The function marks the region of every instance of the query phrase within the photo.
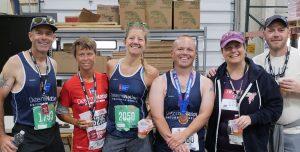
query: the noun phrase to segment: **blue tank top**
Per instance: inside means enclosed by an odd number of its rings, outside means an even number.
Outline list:
[[[166,95],[164,99],[164,116],[167,122],[170,129],[175,128],[181,128],[188,127],[195,118],[199,113],[199,111],[201,104],[200,83],[200,73],[196,72],[196,77],[194,82],[190,91],[189,103],[187,107],[187,111],[186,111],[189,116],[189,120],[188,123],[184,124],[180,124],[178,120],[178,116],[180,115],[180,110],[178,104],[178,93],[173,83],[172,82],[170,71],[169,70],[166,74],[167,84],[167,91]],[[197,132],[199,140],[200,152],[204,147],[203,145],[204,139],[205,130],[202,128]],[[157,138],[158,142],[157,144],[160,149],[169,149],[165,141],[160,135],[157,131]],[[186,93],[182,93],[183,96]]]
[[[115,70],[112,75],[109,81],[109,100],[108,111],[107,130],[109,134],[114,136],[126,138],[133,138],[137,137],[137,128],[132,128],[128,131],[120,131],[116,129],[115,122],[115,113],[114,113],[116,104],[117,105],[133,105],[138,108],[139,108],[139,118],[141,119],[146,117],[148,113],[146,108],[146,104],[145,102],[148,92],[148,90],[144,82],[143,77],[143,67],[141,67],[131,76],[123,76],[120,71],[120,63],[118,63]]]
[[[16,123],[25,125],[34,126],[33,110],[31,109],[35,106],[39,106],[43,103],[55,103],[57,99],[56,84],[56,78],[55,74],[54,69],[50,60],[49,58],[48,61],[50,61],[50,72],[48,73],[48,77],[47,81],[50,85],[50,89],[49,90],[46,94],[46,98],[42,97],[42,93],[40,89],[40,79],[39,75],[30,65],[25,58],[23,52],[19,52],[18,55],[23,65],[25,74],[25,82],[23,87],[19,92],[13,93],[12,94],[12,99],[11,103],[12,105],[15,122]]]

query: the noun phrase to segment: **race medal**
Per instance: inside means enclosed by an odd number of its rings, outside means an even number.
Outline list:
[[[139,113],[139,109],[133,105],[118,105],[114,107],[115,109],[115,123],[117,130],[122,131],[128,131],[132,128],[136,128],[139,120],[140,120]]]
[[[187,124],[189,119],[188,117],[189,116],[185,114],[181,114],[178,116],[178,120],[180,124]]]
[[[193,72],[190,73],[189,78],[186,85],[186,91],[184,97],[182,96],[180,82],[175,70],[171,72],[173,73],[172,74],[173,78],[176,88],[178,96],[178,103],[180,114],[178,117],[178,120],[180,124],[187,124],[189,119],[188,115],[186,115],[187,107],[189,105],[190,99],[189,101],[190,93],[191,89],[193,80]]]
[[[55,122],[56,115],[55,112],[54,104],[47,104],[47,108],[43,109],[43,105],[33,107],[32,109],[33,113],[34,123],[34,129],[37,130],[45,129],[50,128],[53,126],[54,126]]]

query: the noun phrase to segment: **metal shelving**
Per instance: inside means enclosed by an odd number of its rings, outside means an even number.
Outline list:
[[[194,37],[197,43],[196,44],[196,48],[198,48],[198,53],[203,52],[203,61],[202,70],[205,71],[206,63],[206,27],[203,31],[202,29],[186,30],[170,30],[150,30],[148,35],[148,39],[157,40],[174,40],[179,36],[184,35],[188,35]],[[57,37],[60,38],[61,42],[63,42],[65,38],[66,39],[74,39],[74,40],[80,37],[81,36],[88,36],[96,40],[123,40],[125,36],[125,31],[123,30],[103,30],[93,29],[67,30],[59,29],[56,33]],[[58,74],[56,79],[67,79],[70,75],[71,74]],[[197,56],[195,64],[195,68],[199,70],[200,64],[199,66],[199,61],[198,56]],[[199,46],[199,43],[203,43],[203,44],[200,50]]]

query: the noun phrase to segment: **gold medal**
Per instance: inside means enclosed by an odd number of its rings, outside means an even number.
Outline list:
[[[187,124],[188,122],[188,115],[184,114],[180,114],[178,118],[179,123],[182,124]]]

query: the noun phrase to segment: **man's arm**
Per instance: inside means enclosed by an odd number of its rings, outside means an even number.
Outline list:
[[[212,112],[214,104],[215,95],[212,81],[209,79],[205,77],[201,77],[201,93],[202,99],[201,104],[198,115],[187,128],[183,131],[172,135],[171,139],[168,144],[175,147],[185,141],[188,137],[197,132],[206,124]]]
[[[164,98],[166,94],[166,80],[164,75],[158,77],[153,81],[149,95],[149,103],[151,111],[150,110],[153,122],[154,121],[156,127],[165,141],[168,141],[171,136],[171,132],[165,118],[164,117]]]
[[[12,63],[11,57],[4,66],[3,69],[3,70],[0,75],[0,150],[3,151],[12,151],[16,150],[16,147],[11,143],[12,137],[8,136],[5,134],[4,119],[4,105],[5,99],[14,86],[15,80],[14,71],[16,70],[11,70],[16,68],[16,65]]]

